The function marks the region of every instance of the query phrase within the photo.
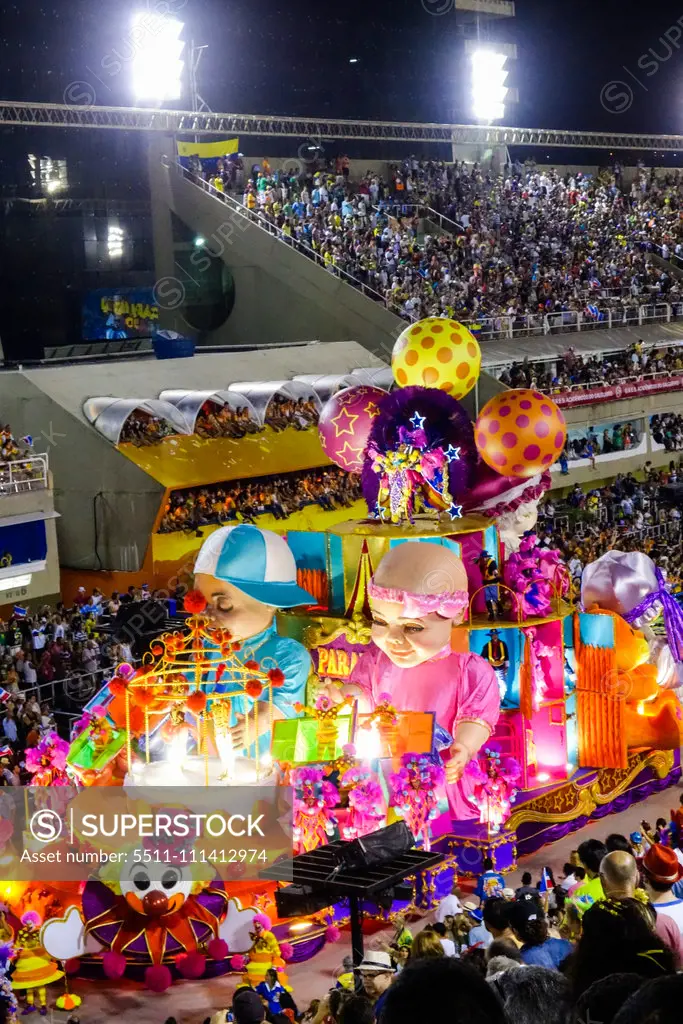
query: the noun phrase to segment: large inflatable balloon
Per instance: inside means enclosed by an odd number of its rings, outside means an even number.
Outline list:
[[[563,414],[551,399],[537,391],[529,389],[515,389],[502,392],[490,400],[481,411],[475,425],[475,440],[481,459],[497,473],[527,479],[546,470],[558,459],[566,443],[567,429]]]
[[[406,327],[396,341],[392,354],[392,372],[399,387],[422,386],[442,389],[456,399],[461,399],[474,388],[481,370],[481,350],[473,334],[464,326],[452,320],[436,317],[429,317]]]
[[[365,450],[374,421],[379,414],[379,402],[388,395],[386,391],[372,386],[361,385],[339,391],[328,400],[321,411],[318,428],[321,445],[327,457],[344,470],[352,472],[360,472],[363,467]]]

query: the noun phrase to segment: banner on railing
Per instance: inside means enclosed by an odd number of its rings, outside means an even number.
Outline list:
[[[233,154],[237,154],[239,150],[239,138],[233,138],[212,142],[177,142],[177,148],[179,157],[197,156],[201,158],[215,158],[224,157]]]
[[[659,380],[648,380],[637,381],[597,388],[573,391],[551,395],[555,404],[562,408],[570,408],[621,400],[651,394],[676,391],[683,389],[683,374]]]

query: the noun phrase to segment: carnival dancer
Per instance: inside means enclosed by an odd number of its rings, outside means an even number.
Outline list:
[[[494,621],[498,617],[502,617],[502,611],[499,594],[500,574],[497,562],[484,548],[478,558],[473,560],[479,569],[481,575],[489,621]]]
[[[355,692],[370,711],[388,695],[397,711],[433,712],[441,755],[445,764],[447,789],[451,815],[457,821],[479,816],[471,801],[472,783],[463,772],[496,727],[500,710],[499,684],[492,668],[480,655],[454,652],[451,648],[451,628],[463,621],[469,604],[466,571],[461,559],[445,546],[419,542],[393,547],[380,563],[368,588],[373,621],[372,636],[375,647],[362,655],[351,674],[349,692]]]
[[[509,669],[509,650],[507,645],[501,638],[501,633],[497,628],[488,632],[489,640],[482,650],[482,657],[491,665],[497,678],[500,691],[501,703],[505,705],[507,694],[507,676]]]
[[[40,916],[34,911],[28,911],[22,917],[22,927],[17,934],[16,945],[18,951],[11,980],[12,987],[15,992],[24,991],[26,1003],[21,1015],[27,1015],[38,1009],[42,1017],[47,1015],[46,986],[64,977],[64,972],[58,969],[58,965],[45,952],[40,943]],[[35,1004],[35,991],[38,995],[38,1008]]]
[[[278,685],[273,687],[274,719],[296,717],[295,703],[302,702],[311,664],[309,652],[298,641],[278,635],[274,619],[277,609],[315,603],[316,599],[297,584],[295,559],[285,540],[273,532],[245,524],[219,528],[209,536],[200,549],[195,565],[195,584],[207,600],[207,612],[212,626],[229,630],[233,640],[241,645],[239,656],[242,662],[257,661],[262,671],[278,672]],[[231,702],[230,730],[233,750],[238,754],[246,747],[246,734],[253,738],[258,727],[260,750],[264,754],[270,749],[270,725],[266,689],[262,699],[265,703],[260,714],[254,714],[254,700],[244,695],[241,681],[232,678],[228,669],[215,686],[216,693],[236,693]]]

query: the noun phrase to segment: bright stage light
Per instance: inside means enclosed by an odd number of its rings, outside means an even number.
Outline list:
[[[306,931],[313,927],[313,921],[302,921],[300,922],[296,922],[289,926],[289,931],[293,933],[298,933]]]
[[[149,12],[139,12],[134,16],[132,35],[136,48],[132,61],[132,82],[136,100],[159,103],[180,98],[182,90],[182,77],[184,62],[180,59],[185,43],[179,38],[183,28],[183,23],[173,18]]]
[[[505,67],[507,55],[492,50],[482,49],[471,53],[473,109],[474,115],[477,120],[489,122],[503,119],[505,114],[504,103],[508,90],[505,84],[508,73]]]
[[[118,225],[110,224],[108,229],[107,244],[107,251],[110,259],[123,257],[124,248],[124,232]]]
[[[204,237],[200,236],[196,236],[194,240],[194,246],[199,248],[205,245],[206,241]]]
[[[539,772],[536,777],[537,782],[544,783],[550,780],[550,775],[546,772]]]

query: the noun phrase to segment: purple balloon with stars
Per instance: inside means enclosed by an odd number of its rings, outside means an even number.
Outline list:
[[[388,397],[388,392],[365,384],[339,391],[328,400],[321,411],[318,428],[321,445],[326,455],[338,466],[350,472],[361,473],[365,460],[365,451],[372,428],[380,413],[380,403]]]

